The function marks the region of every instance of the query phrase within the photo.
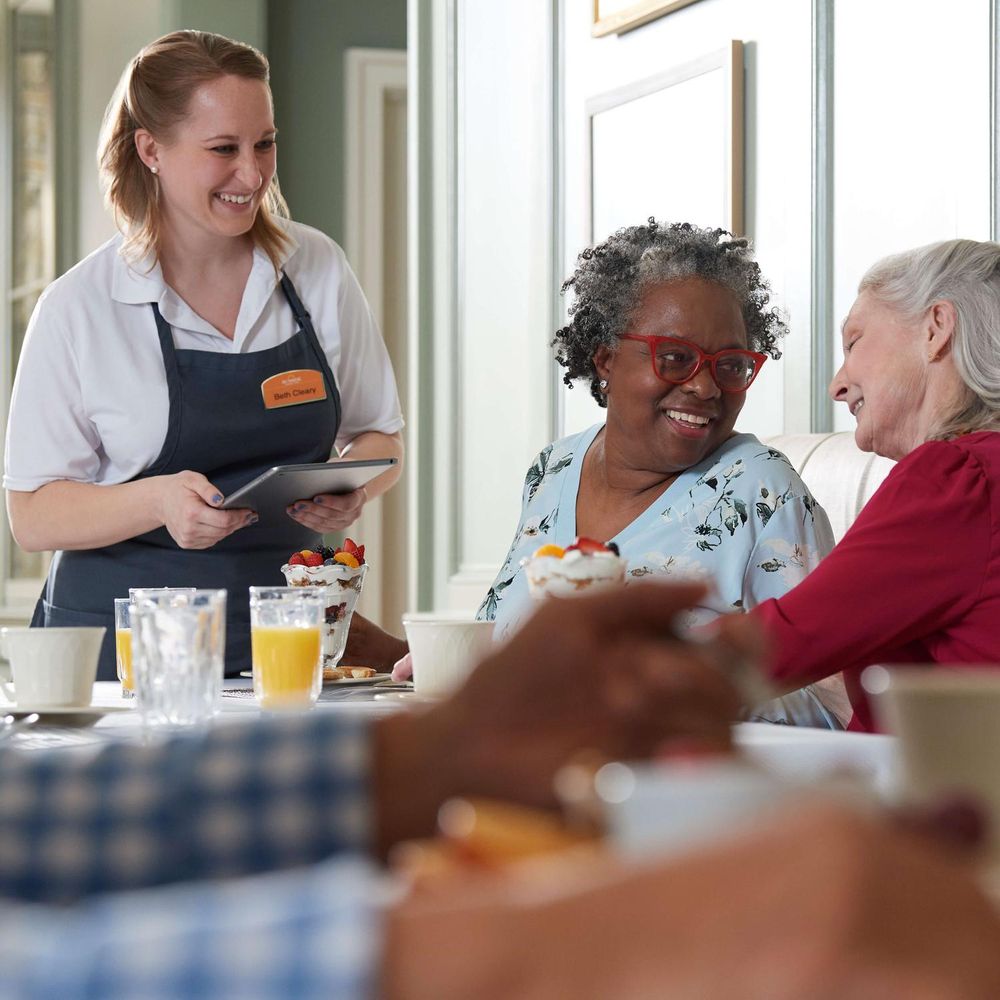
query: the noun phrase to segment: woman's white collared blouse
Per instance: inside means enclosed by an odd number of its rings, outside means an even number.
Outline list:
[[[165,283],[158,263],[130,264],[120,255],[121,237],[117,235],[49,286],[38,301],[28,326],[14,384],[6,438],[4,489],[30,492],[56,479],[109,485],[128,481],[151,465],[160,452],[166,432],[169,408],[166,375],[151,303],[155,301],[174,334],[175,348],[228,353],[247,353],[276,347],[297,333],[295,320],[268,256],[257,248],[231,341],[199,316]],[[309,312],[341,395],[342,419],[336,442],[339,449],[364,432],[396,433],[404,426],[394,377],[385,346],[363,293],[339,245],[318,231],[298,223],[284,221],[290,240],[281,264]]]

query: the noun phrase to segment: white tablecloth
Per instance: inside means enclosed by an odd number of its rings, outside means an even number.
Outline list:
[[[93,706],[114,708],[120,710],[92,717],[92,724],[84,726],[61,724],[58,716],[45,716],[33,726],[11,737],[9,743],[20,748],[59,747],[93,747],[117,740],[141,742],[146,736],[134,700],[123,699],[118,682],[98,682],[94,684]],[[405,702],[388,698],[376,700],[373,686],[358,685],[324,689],[314,711],[345,711],[375,715],[387,714],[405,707]],[[252,695],[252,681],[247,678],[225,678],[217,716],[212,724],[227,724],[259,716],[261,712]],[[10,704],[0,696],[0,717]]]
[[[879,796],[892,794],[896,756],[895,739],[886,736],[754,723],[744,723],[734,726],[735,744],[753,760],[785,777],[804,782],[819,781],[836,772],[846,770],[862,776]],[[31,728],[10,738],[10,743],[21,748],[52,747],[96,747],[115,740],[140,742],[147,738],[133,701],[122,700],[120,686],[114,682],[97,682],[92,703],[97,706],[128,707],[128,711],[118,711],[101,716],[90,726],[53,725],[47,717]],[[369,685],[325,687],[314,711],[339,711],[379,716],[406,708],[407,702]],[[252,696],[249,678],[226,678],[219,713],[213,724],[229,724],[256,717],[261,713]],[[0,716],[5,702],[0,698]]]
[[[890,796],[896,786],[897,747],[895,738],[887,735],[847,732],[759,723],[743,723],[734,727],[735,744],[753,760],[793,780],[806,782],[841,772],[863,776],[880,796]]]

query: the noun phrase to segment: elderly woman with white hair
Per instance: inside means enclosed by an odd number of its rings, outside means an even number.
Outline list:
[[[873,663],[1000,664],[1000,388],[1000,243],[951,240],[889,257],[874,265],[860,282],[859,295],[842,327],[844,362],[829,386],[832,398],[847,405],[857,422],[855,436],[859,447],[899,461],[839,544],[807,578],[783,596],[763,602],[750,613],[764,624],[773,642],[772,677],[779,688],[790,690],[843,670],[854,712],[849,728],[870,730],[874,723],[859,679],[862,668]]]

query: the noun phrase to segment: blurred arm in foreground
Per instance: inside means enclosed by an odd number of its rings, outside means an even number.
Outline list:
[[[449,996],[544,998],[559,997],[668,997],[844,1000],[875,997],[906,997],[910,1000],[953,1000],[1000,995],[1000,923],[996,911],[975,886],[961,862],[922,834],[863,818],[842,807],[816,803],[782,811],[771,819],[705,848],[665,862],[629,867],[595,860],[529,863],[502,878],[470,880],[429,896],[414,895],[387,914],[383,988],[386,997],[411,999]]]

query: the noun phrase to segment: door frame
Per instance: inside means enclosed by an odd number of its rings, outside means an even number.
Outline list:
[[[407,96],[407,58],[406,51],[368,48],[349,48],[345,54],[345,153],[344,176],[345,212],[345,252],[364,292],[379,328],[384,329],[385,276],[383,263],[385,255],[386,111],[388,103]],[[376,498],[367,505],[352,532],[374,553],[381,572],[389,568],[384,543],[382,498]],[[360,612],[378,621],[382,618],[385,572],[369,573],[359,605]],[[404,461],[403,476],[395,488],[409,492],[410,468]],[[405,564],[398,579],[408,581],[409,577]],[[413,603],[413,595],[407,592],[407,607]]]

